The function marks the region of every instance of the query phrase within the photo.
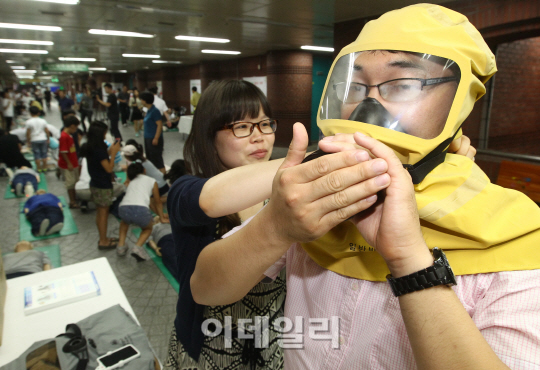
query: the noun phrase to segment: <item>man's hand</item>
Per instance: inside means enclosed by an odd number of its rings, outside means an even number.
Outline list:
[[[356,215],[353,221],[362,235],[370,245],[374,247],[385,260],[394,277],[401,277],[432,265],[433,259],[426,245],[422,235],[413,185],[409,174],[404,168],[392,149],[380,142],[357,132],[354,137],[356,143],[370,151],[378,160],[383,159],[388,165],[387,173],[391,178],[390,184],[385,191],[386,195],[373,207]]]
[[[115,141],[110,147],[110,154],[112,158],[120,149],[121,147],[121,144],[119,140],[115,140]]]
[[[169,120],[167,120],[166,123],[167,127],[171,128],[170,127],[172,126],[172,122]]]
[[[71,162],[70,163],[68,160],[67,165],[69,171],[73,171],[74,169],[74,168]]]
[[[325,156],[303,164],[301,163],[305,156],[308,140],[304,126],[297,123],[293,128],[293,139],[286,158],[274,178],[271,200],[267,207],[270,214],[269,219],[274,220],[275,231],[290,243],[301,241],[304,242],[314,240],[323,235],[338,224],[373,205],[377,199],[377,192],[387,187],[390,181],[385,160],[379,159],[372,161],[365,150],[350,150]]]
[[[157,146],[158,144],[159,139],[158,138],[154,138],[152,141],[152,145]]]

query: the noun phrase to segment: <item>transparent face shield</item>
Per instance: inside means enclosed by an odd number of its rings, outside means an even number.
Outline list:
[[[437,137],[443,130],[451,108],[460,79],[460,71],[457,63],[449,59],[427,54],[399,51],[369,50],[344,55],[337,61],[332,72],[319,113],[321,120],[330,119],[341,119],[366,123],[405,133],[419,138],[430,139]]]

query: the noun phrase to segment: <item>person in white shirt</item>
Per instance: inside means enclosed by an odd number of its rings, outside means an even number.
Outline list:
[[[9,88],[4,91],[3,95],[2,104],[3,114],[5,122],[5,129],[10,131],[13,120],[14,112],[14,105],[13,94],[12,89]]]
[[[46,163],[49,139],[50,134],[47,127],[47,122],[43,119],[39,117],[40,112],[39,108],[32,106],[30,109],[31,119],[27,120],[25,125],[26,129],[27,143],[31,143],[38,172],[44,172],[46,169]]]
[[[159,110],[162,115],[166,117],[166,122],[167,126],[171,126],[170,114],[170,110],[163,99],[158,96],[157,91],[157,87],[153,87],[148,89],[154,96],[154,100],[153,105]]]
[[[153,224],[153,218],[149,206],[152,201],[162,223],[169,223],[168,219],[162,210],[162,206],[159,194],[159,189],[156,180],[150,177],[145,175],[146,171],[139,159],[128,166],[127,171],[128,180],[126,182],[127,188],[126,193],[119,206],[119,215],[121,219],[119,241],[117,247],[117,254],[121,256],[126,255],[128,249],[125,243],[128,230],[130,224],[139,226],[142,230],[138,240],[131,250],[131,255],[139,261],[143,261],[149,259],[148,254],[144,251],[143,247],[152,232]]]

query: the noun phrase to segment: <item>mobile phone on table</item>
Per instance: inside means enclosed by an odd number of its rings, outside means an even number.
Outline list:
[[[110,370],[119,368],[123,366],[127,363],[139,357],[140,357],[140,352],[131,344],[129,344],[117,349],[97,358],[98,368],[97,366],[96,370]]]

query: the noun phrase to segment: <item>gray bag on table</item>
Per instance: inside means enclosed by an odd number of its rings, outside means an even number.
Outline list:
[[[72,334],[62,335],[57,337],[36,342],[15,360],[0,368],[0,370],[51,370],[55,369],[68,370],[93,370],[98,366],[97,358],[130,343],[139,350],[141,356],[124,365],[121,370],[150,370],[155,369],[154,354],[144,330],[135,321],[132,316],[119,305],[111,307],[86,318],[73,325],[68,325],[68,331],[78,326],[82,335],[86,340],[86,351],[79,337],[74,339]],[[65,346],[71,348],[73,343],[77,351],[66,353],[62,350]],[[71,340],[71,344],[66,345]]]

